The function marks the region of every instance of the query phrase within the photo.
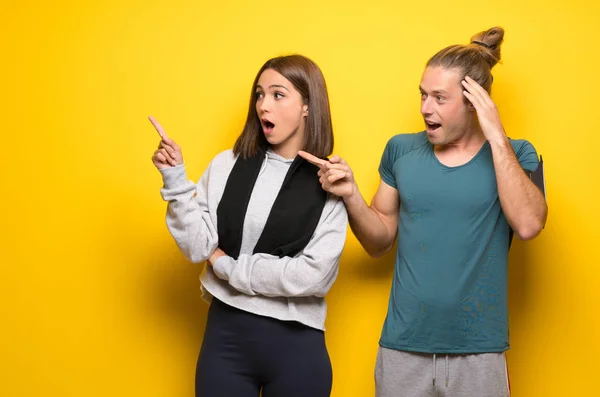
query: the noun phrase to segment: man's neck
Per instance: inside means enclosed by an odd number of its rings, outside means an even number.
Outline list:
[[[436,156],[440,162],[448,166],[458,166],[468,162],[479,152],[486,141],[485,137],[478,125],[477,127],[470,130],[455,141],[445,145],[436,145],[434,149]]]
[[[456,140],[445,145],[440,145],[436,146],[436,151],[446,151],[459,153],[464,152],[470,152],[475,149],[479,150],[486,140],[485,136],[482,131],[478,124],[469,129]]]

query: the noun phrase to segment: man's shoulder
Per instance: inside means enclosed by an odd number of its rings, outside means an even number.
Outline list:
[[[410,152],[415,149],[423,146],[428,143],[426,132],[422,131],[423,132],[411,133],[403,133],[397,134],[390,138],[386,146],[386,150],[395,155],[394,157],[400,157]]]
[[[417,145],[421,145],[427,142],[427,136],[425,130],[420,132],[412,133],[400,133],[393,136],[388,140],[388,144],[407,146]]]
[[[521,165],[525,170],[530,171],[535,171],[538,167],[539,163],[538,154],[536,148],[532,145],[530,141],[523,139],[513,139],[509,138],[509,141],[518,160]]]
[[[524,150],[535,150],[533,144],[529,141],[525,139],[516,139],[508,137],[509,141],[515,153],[518,153]]]

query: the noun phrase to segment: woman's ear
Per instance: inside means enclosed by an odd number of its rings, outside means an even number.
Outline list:
[[[304,104],[306,105],[303,105],[303,117],[306,118],[307,118],[308,114],[308,105]]]

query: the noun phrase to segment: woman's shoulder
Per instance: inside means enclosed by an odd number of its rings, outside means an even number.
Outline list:
[[[215,156],[211,162],[214,165],[219,165],[223,166],[229,164],[233,164],[237,158],[238,157],[234,154],[232,149],[228,149],[223,151],[222,151]]]
[[[326,201],[324,207],[321,221],[326,221],[338,223],[345,223],[347,220],[347,210],[343,199],[339,197],[329,193],[328,192]]]

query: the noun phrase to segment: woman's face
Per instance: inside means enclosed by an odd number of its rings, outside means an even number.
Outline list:
[[[295,86],[281,74],[272,69],[266,69],[259,78],[255,93],[256,97],[256,109],[265,137],[275,152],[285,158],[294,158],[299,150],[301,150],[304,143],[305,120],[308,115],[308,106]]]

